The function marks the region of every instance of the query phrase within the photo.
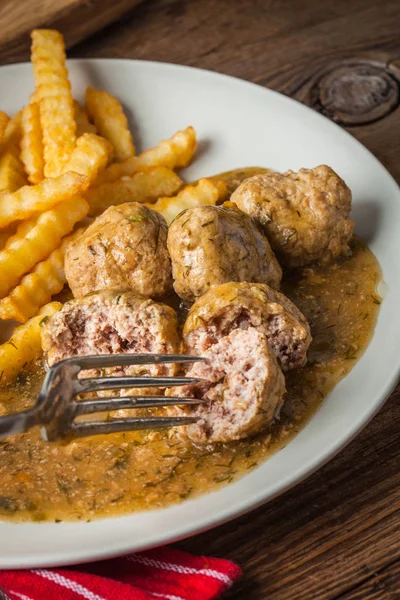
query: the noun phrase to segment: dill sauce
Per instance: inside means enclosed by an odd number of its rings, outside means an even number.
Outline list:
[[[376,289],[381,277],[380,268],[374,256],[363,242],[352,239],[352,256],[340,260],[328,267],[305,268],[283,277],[282,290],[308,318],[313,338],[306,367],[286,374],[287,396],[280,420],[269,429],[250,439],[201,449],[182,442],[164,432],[134,432],[95,437],[64,444],[51,444],[41,441],[37,428],[26,434],[14,436],[0,442],[0,518],[8,520],[54,521],[69,520],[85,520],[128,513],[133,511],[158,508],[190,498],[229,483],[242,476],[287,443],[307,421],[330,391],[352,368],[367,346],[374,329],[380,302]],[[17,384],[0,387],[0,415],[26,408],[36,399],[43,376],[43,368],[37,366],[35,370],[22,374]],[[254,168],[236,170],[218,176],[226,181],[230,192],[245,178],[267,170]]]

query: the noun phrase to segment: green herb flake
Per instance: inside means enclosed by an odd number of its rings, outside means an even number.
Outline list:
[[[40,320],[39,325],[41,327],[42,327],[48,322],[49,318],[49,316],[45,316]]]
[[[127,220],[132,223],[138,222],[142,222],[146,220],[144,216],[142,215],[132,215],[128,217],[127,216]]]
[[[17,511],[17,507],[16,502],[13,498],[6,496],[0,496],[0,509],[10,513],[14,513]]]
[[[90,252],[92,255],[96,255],[97,254],[94,248],[92,247],[94,246],[89,245],[88,248]]]

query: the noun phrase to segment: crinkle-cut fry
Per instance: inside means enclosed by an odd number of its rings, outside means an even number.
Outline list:
[[[24,167],[16,154],[20,151],[6,151],[0,158],[0,192],[14,192],[23,186],[27,184]]]
[[[7,124],[4,134],[0,157],[0,191],[13,192],[27,183],[24,167],[20,159],[21,123],[21,113],[19,112]]]
[[[76,134],[78,138],[85,133],[91,133],[96,134],[97,132],[96,126],[90,122],[88,115],[85,109],[80,105],[78,101],[74,100],[74,111],[76,126],[77,127]]]
[[[39,262],[49,256],[51,252],[60,246],[62,238],[71,232],[75,224],[82,220],[87,214],[89,206],[86,200],[80,196],[76,196],[61,203],[52,209],[34,217],[29,221],[20,225],[17,229],[16,234],[9,239],[5,247],[0,253],[0,298],[4,298],[19,282],[22,276],[28,272]]]
[[[31,58],[33,65],[37,96],[39,100],[41,125],[43,137],[44,159],[44,177],[54,177],[60,174],[65,163],[72,152],[76,141],[76,127],[72,94],[66,66],[65,46],[63,37],[57,30],[34,30],[31,35],[32,41]]]
[[[99,185],[103,183],[116,181],[124,176],[133,176],[135,173],[159,166],[163,166],[173,169],[184,167],[188,165],[192,158],[197,147],[196,134],[195,129],[191,126],[182,131],[178,131],[170,139],[161,141],[158,145],[146,151],[123,162],[111,164],[97,179],[94,185]]]
[[[20,142],[21,136],[21,117],[22,111],[18,111],[8,122],[4,133],[3,142],[8,145],[18,146]]]
[[[58,302],[52,302],[43,307],[39,315],[32,318],[22,325],[14,329],[13,333],[10,339],[0,346],[0,385],[3,385],[14,380],[23,369],[27,368],[40,357],[42,352],[41,339],[41,326],[63,306]]]
[[[49,302],[54,294],[58,294],[63,288],[66,282],[64,267],[64,260],[66,248],[69,242],[76,238],[82,233],[83,229],[79,229],[71,235],[64,238],[60,247],[54,250],[47,259],[37,264],[31,273],[24,276],[17,287],[14,288],[7,297],[0,301],[0,319],[6,320],[8,319],[23,322],[38,314],[40,308]]]
[[[61,96],[45,98],[40,101],[40,106],[41,124],[43,135],[44,156],[45,160],[44,173],[45,177],[56,177],[61,173],[65,164],[73,151],[76,139],[75,132],[76,127],[73,115],[73,110],[70,104],[69,98]]]
[[[87,110],[90,117],[95,124],[97,131],[104,137],[110,141],[114,149],[114,158],[118,161],[123,161],[135,155],[135,149],[131,132],[130,133],[128,122],[121,105],[117,98],[106,91],[102,90],[98,90],[88,87],[86,93],[85,101]]]
[[[42,133],[40,121],[40,111],[38,103],[30,103],[22,109],[21,122],[22,133],[20,158],[25,168],[25,171],[31,184],[38,184],[43,180],[44,174],[44,161],[43,150]]]
[[[4,194],[0,196],[0,228],[5,227],[11,223],[20,220],[28,219],[36,213],[40,211],[47,210],[58,204],[67,200],[77,194],[86,190],[89,184],[88,178],[75,172],[68,172],[58,177],[46,179],[34,186],[25,186],[12,193]]]
[[[31,104],[35,103],[38,104],[39,102],[39,95],[36,89],[35,91],[30,94],[29,103]]]
[[[174,195],[179,189],[183,183],[180,177],[171,170],[165,167],[157,167],[143,172],[136,173],[132,178],[123,178],[117,181],[89,189],[85,196],[89,203],[90,207],[89,216],[99,215],[111,205],[117,205],[129,202],[140,202],[153,201],[161,196]]]
[[[184,187],[175,197],[160,197],[154,204],[146,203],[147,206],[163,215],[169,225],[174,219],[174,218],[184,210],[204,205],[215,205],[218,201],[226,196],[226,186],[223,181],[214,182],[205,178],[199,180],[196,186],[189,185]]]
[[[111,144],[102,137],[90,133],[86,133],[77,139],[76,145],[71,155],[64,168],[64,172],[71,171],[88,177],[90,182],[95,180],[99,172],[105,168],[111,158],[113,150]]]
[[[10,120],[10,119],[6,113],[2,111],[0,111],[0,147],[3,142],[6,129],[7,125]]]
[[[9,239],[15,234],[16,230],[16,224],[14,224],[6,228],[0,230],[0,251],[5,247]]]

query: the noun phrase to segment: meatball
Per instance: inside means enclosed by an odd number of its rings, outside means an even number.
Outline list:
[[[167,411],[172,415],[188,415],[198,417],[198,422],[176,429],[176,434],[180,437],[187,437],[196,444],[202,444],[237,440],[255,434],[271,422],[281,406],[285,389],[285,380],[274,355],[264,335],[251,326],[247,330],[237,329],[220,338],[216,343],[202,353],[209,361],[194,363],[187,371],[187,376],[199,377],[208,380],[202,384],[169,390],[168,395],[184,395],[202,399],[205,403],[190,407],[172,407]]]
[[[171,256],[175,291],[185,301],[193,301],[204,293],[213,285],[231,281],[251,281],[266,283],[275,288],[279,287],[282,271],[265,236],[250,218],[229,202],[222,206],[204,206],[190,209],[180,214],[170,226],[168,234],[168,248]]]
[[[79,355],[156,353],[171,354],[180,352],[181,341],[178,331],[178,322],[176,312],[170,307],[139,295],[130,290],[107,290],[90,294],[83,298],[69,301],[52,317],[42,327],[42,346],[47,355],[47,361],[51,365],[60,360]],[[115,375],[129,375],[148,374],[154,376],[166,376],[175,374],[177,369],[176,364],[166,364],[162,365],[118,367],[104,370],[102,374]],[[85,375],[99,375],[95,370],[85,371]]]
[[[252,177],[244,181],[231,196],[231,201],[253,218],[262,226],[280,262],[289,268],[302,266],[315,262],[322,264],[329,264],[336,258],[349,252],[348,243],[353,233],[353,222],[349,217],[351,206],[351,192],[345,183],[330,167],[324,165],[311,169],[301,169],[298,173],[291,171],[281,174],[273,171]]]
[[[265,336],[277,358],[279,364],[284,371],[303,366],[306,360],[306,354],[311,341],[310,329],[306,318],[288,298],[264,284],[244,283],[226,283],[212,288],[194,303],[190,310],[183,329],[183,339],[186,350],[191,354],[197,354],[201,356],[222,337],[236,329],[246,329],[252,326]]]
[[[84,233],[68,245],[65,260],[65,270],[68,283],[75,297],[80,298],[91,292],[103,289],[128,287],[145,296],[158,298],[172,291],[172,277],[171,264],[167,248],[167,224],[163,216],[141,204],[133,202],[117,206],[111,206],[88,227]]]

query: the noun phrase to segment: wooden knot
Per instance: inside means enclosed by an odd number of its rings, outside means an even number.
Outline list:
[[[399,82],[393,72],[389,72],[384,64],[364,62],[351,63],[340,65],[322,74],[313,85],[310,95],[310,105],[331,119],[346,126],[367,124],[381,119],[395,109],[399,105],[400,93]]]

